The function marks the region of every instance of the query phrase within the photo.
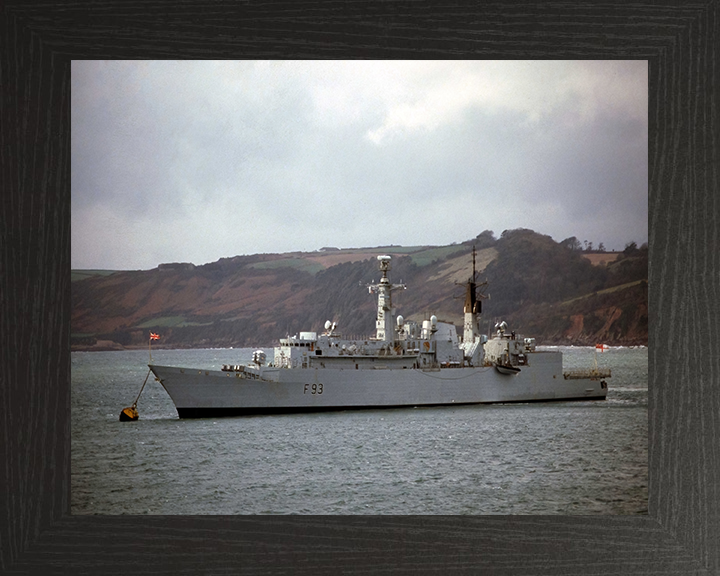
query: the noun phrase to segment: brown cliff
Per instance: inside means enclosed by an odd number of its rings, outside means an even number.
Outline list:
[[[403,282],[409,287],[394,299],[399,313],[410,319],[422,319],[430,313],[461,326],[463,283],[471,275],[471,245],[478,245],[479,280],[488,280],[488,299],[484,300],[483,328],[502,318],[516,331],[536,337],[539,343],[610,344],[647,344],[647,249],[635,249],[625,254],[602,254],[591,262],[592,254],[579,253],[547,237],[528,230],[506,231],[497,241],[486,232],[474,240],[450,246],[386,247],[347,250],[325,249],[316,252],[239,256],[200,266],[184,263],[164,264],[153,270],[92,273],[77,270],[72,288],[72,349],[146,346],[150,330],[162,334],[155,346],[182,347],[271,346],[280,337],[303,330],[320,330],[326,319],[336,321],[346,335],[368,335],[374,331],[375,301],[364,286],[378,277],[376,255],[392,254],[392,281]]]

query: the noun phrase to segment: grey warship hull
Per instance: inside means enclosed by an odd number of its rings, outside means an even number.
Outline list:
[[[408,368],[343,369],[339,368],[320,368],[298,369],[268,368],[261,370],[246,369],[242,372],[214,370],[202,370],[152,365],[151,369],[171,397],[181,418],[374,408],[412,407],[446,405],[573,400],[597,400],[606,398],[607,386],[602,378],[576,378],[562,373],[562,361],[560,352],[535,352],[517,374],[501,374],[491,366],[430,369]]]

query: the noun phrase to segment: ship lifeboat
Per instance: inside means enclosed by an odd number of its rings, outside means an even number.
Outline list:
[[[506,375],[513,375],[517,374],[522,370],[518,367],[514,366],[508,366],[499,364],[495,364],[495,369],[500,373]]]

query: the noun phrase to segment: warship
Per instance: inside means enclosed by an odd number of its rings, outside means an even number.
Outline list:
[[[280,339],[271,362],[263,350],[255,350],[249,364],[224,365],[218,370],[149,364],[149,368],[170,396],[180,418],[208,417],[312,411],[575,400],[605,400],[610,370],[595,366],[585,369],[564,370],[562,351],[538,349],[534,338],[526,338],[509,331],[505,321],[496,323],[493,335],[481,334],[480,321],[483,295],[477,289],[474,248],[472,275],[465,284],[464,323],[462,337],[453,323],[439,321],[435,314],[420,322],[405,320],[392,305],[392,294],[407,287],[390,282],[391,256],[377,256],[382,277],[378,282],[367,285],[369,292],[377,295],[376,329],[374,336],[362,339],[344,338],[335,322],[326,321],[323,333],[307,331]]]

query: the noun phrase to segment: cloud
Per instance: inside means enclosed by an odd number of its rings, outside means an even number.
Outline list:
[[[72,266],[78,268],[150,268],[169,261],[207,262],[242,253],[312,250],[327,245],[351,247],[387,244],[440,244],[472,238],[484,229],[531,228],[560,240],[574,234],[621,249],[628,240],[647,241],[647,65],[643,62],[491,62],[295,61],[279,62],[72,62]]]

